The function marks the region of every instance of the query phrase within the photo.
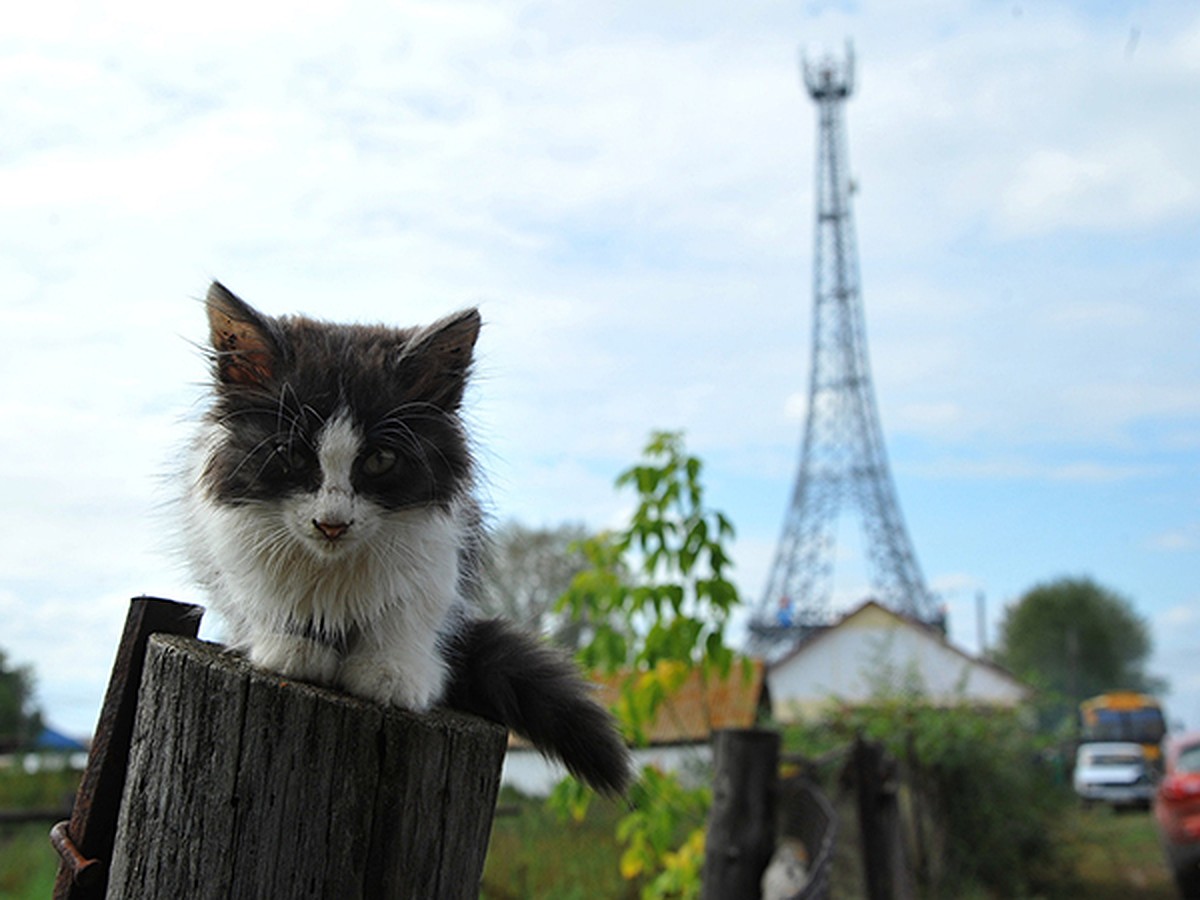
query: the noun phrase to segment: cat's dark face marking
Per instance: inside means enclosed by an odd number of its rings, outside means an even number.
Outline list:
[[[271,318],[258,312],[216,283],[207,298],[215,394],[210,420],[222,426],[220,443],[212,449],[204,476],[216,500],[229,504],[273,500],[322,490],[336,476],[340,490],[350,490],[387,511],[450,502],[470,480],[471,459],[458,414],[481,321],[476,310],[463,312],[423,329],[393,329],[380,326],[336,325],[297,317]],[[323,452],[336,426],[341,473],[330,472]]]

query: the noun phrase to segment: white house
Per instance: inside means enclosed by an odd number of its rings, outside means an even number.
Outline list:
[[[815,632],[768,669],[766,679],[774,717],[783,722],[814,717],[834,703],[862,703],[888,696],[915,695],[933,704],[1016,707],[1033,695],[1028,686],[997,664],[972,656],[951,644],[941,630],[891,610],[870,599],[827,628]]]

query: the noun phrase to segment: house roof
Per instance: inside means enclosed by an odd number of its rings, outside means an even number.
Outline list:
[[[764,688],[764,666],[761,660],[747,660],[750,677],[743,677],[743,666],[735,660],[728,676],[723,679],[715,674],[704,680],[699,669],[691,670],[680,687],[668,695],[658,708],[655,719],[645,730],[645,738],[650,745],[662,745],[707,742],[715,729],[754,727],[757,721]],[[619,703],[622,687],[633,673],[622,671],[608,675],[593,675],[591,679],[596,686],[596,700],[605,706],[613,709]],[[510,736],[510,746],[527,746],[527,742]]]
[[[771,664],[771,669],[778,669],[819,642],[854,620],[870,613],[881,613],[903,626],[918,631],[971,664],[989,669],[1006,679],[1010,680],[1031,694],[1032,688],[1012,672],[997,663],[982,657],[973,656],[950,642],[942,630],[924,621],[889,608],[873,599],[869,599],[847,612],[833,624],[813,631],[798,642],[792,650]]]
[[[682,685],[665,699],[659,707],[655,719],[646,730],[645,737],[650,744],[690,743],[707,741],[713,730],[731,728],[749,728],[756,724],[764,679],[764,666],[760,660],[749,660],[749,677],[744,677],[742,666],[735,662],[727,678],[721,679],[715,674],[704,680],[699,669],[691,670]],[[618,703],[622,686],[628,678],[628,672],[593,678],[598,685],[598,699],[611,708]]]

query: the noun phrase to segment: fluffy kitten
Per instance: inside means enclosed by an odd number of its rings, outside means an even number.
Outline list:
[[[592,700],[585,682],[567,659],[499,620],[475,619],[469,610],[484,547],[479,508],[473,493],[472,458],[459,412],[481,320],[476,310],[463,311],[423,328],[342,325],[259,313],[216,282],[206,297],[213,368],[212,403],[192,449],[184,533],[193,568],[229,629],[230,644],[260,666],[297,679],[337,686],[360,696],[421,712],[441,703],[496,720],[521,734],[601,791],[622,791],[629,777],[628,757],[608,713]]]

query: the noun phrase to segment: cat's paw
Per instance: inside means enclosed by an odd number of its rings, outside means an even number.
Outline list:
[[[339,684],[348,692],[365,698],[419,712],[427,711],[441,699],[447,675],[446,666],[439,660],[408,660],[405,666],[398,665],[394,657],[376,653],[364,653],[350,656],[343,661],[338,677]]]
[[[335,682],[341,658],[335,649],[327,645],[301,636],[284,634],[273,634],[262,637],[252,645],[248,654],[251,662],[287,678],[327,685]]]

